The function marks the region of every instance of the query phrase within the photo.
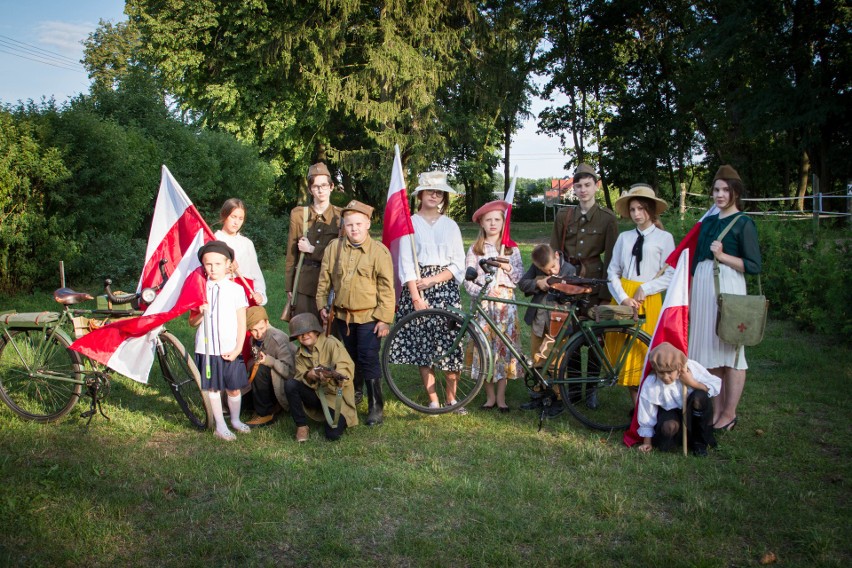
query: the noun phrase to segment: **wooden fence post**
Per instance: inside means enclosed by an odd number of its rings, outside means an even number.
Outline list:
[[[681,219],[683,219],[685,215],[686,207],[686,186],[684,182],[681,182],[680,187],[680,211]]]

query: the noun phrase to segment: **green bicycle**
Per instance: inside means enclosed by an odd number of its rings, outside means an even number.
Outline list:
[[[619,384],[619,378],[631,373],[641,373],[650,338],[641,328],[645,318],[635,316],[623,319],[588,319],[590,286],[604,284],[604,280],[572,279],[568,283],[577,286],[571,296],[553,289],[554,306],[486,296],[498,263],[483,259],[480,264],[486,273],[485,284],[477,296],[472,298],[469,311],[436,309],[427,309],[410,313],[397,321],[383,344],[381,358],[383,376],[396,397],[408,407],[427,414],[449,413],[470,403],[494,372],[494,354],[477,317],[490,327],[524,371],[526,384],[531,388],[537,385],[542,392],[553,394],[557,388],[566,407],[580,422],[589,427],[607,431],[626,429],[630,424],[633,402],[629,388]],[[521,353],[482,307],[482,300],[539,308],[565,315],[546,359],[540,366]],[[435,374],[435,387],[440,399],[446,401],[447,373],[456,373],[456,404],[431,409],[419,366],[394,360],[393,354],[404,348],[400,338],[419,330],[440,329],[453,341],[443,352],[436,345],[431,364]],[[553,396],[544,396],[539,426],[552,402]],[[476,280],[477,270],[469,267],[465,279]]]
[[[109,394],[111,374],[103,367],[70,348],[72,334],[82,335],[87,332],[89,324],[101,325],[117,318],[142,315],[140,310],[111,307],[132,304],[137,307],[140,299],[150,303],[159,289],[145,289],[135,294],[114,294],[110,288],[111,280],[105,280],[105,293],[110,302],[105,309],[74,309],[72,305],[94,299],[91,295],[62,287],[54,292],[54,297],[63,307],[61,312],[18,313],[13,311],[0,314],[0,399],[22,419],[45,423],[59,420],[73,409],[85,388],[90,401],[89,409],[80,415],[90,422],[96,412],[107,418],[100,403]],[[206,398],[201,390],[200,375],[192,358],[178,338],[163,328],[156,338],[156,355],[161,373],[179,406],[194,428],[203,430],[211,426],[212,417]]]

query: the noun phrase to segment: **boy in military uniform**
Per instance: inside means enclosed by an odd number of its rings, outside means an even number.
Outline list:
[[[565,259],[575,267],[580,277],[606,280],[608,267],[618,235],[617,219],[615,213],[609,209],[597,205],[595,198],[599,177],[592,167],[585,163],[580,163],[576,169],[573,178],[573,191],[579,202],[576,206],[563,208],[556,216],[549,244],[553,250],[562,252]],[[608,304],[611,298],[607,285],[595,287],[594,301],[599,304]],[[587,393],[586,403],[591,408],[597,408],[597,399],[595,390]],[[521,406],[524,409],[534,409],[541,406],[541,399],[535,399]],[[560,400],[551,407],[550,416],[558,415],[564,408]]]
[[[296,441],[305,443],[309,438],[308,418],[324,423],[325,437],[331,441],[339,439],[347,428],[358,425],[352,378],[355,365],[346,350],[337,338],[323,335],[323,329],[316,317],[309,312],[293,316],[290,322],[290,337],[298,342],[295,355],[295,375],[286,381],[284,388],[289,405],[290,413],[296,425]],[[343,380],[339,385],[333,382],[324,382],[321,376],[324,368],[332,370]],[[332,420],[337,417],[337,425],[328,424],[320,397],[324,399]],[[336,414],[339,387],[341,389],[340,414]]]
[[[288,409],[284,388],[285,381],[294,375],[294,354],[288,336],[282,331],[270,325],[265,307],[257,306],[249,307],[246,314],[246,326],[252,337],[252,352],[256,354],[251,368],[254,415],[246,423],[251,429],[271,424],[275,419],[277,412]]]
[[[382,243],[373,240],[369,235],[370,219],[374,208],[353,200],[342,209],[344,236],[330,243],[323,258],[316,296],[317,307],[324,322],[333,317],[339,336],[357,366],[354,379],[356,396],[366,384],[369,408],[366,422],[368,426],[381,423],[383,419],[383,403],[379,357],[380,340],[387,335],[394,317],[395,300],[393,267],[390,252]],[[326,304],[333,289],[334,295],[333,305],[334,315],[330,314]]]
[[[310,166],[307,177],[308,186],[312,199],[310,205],[295,208],[291,210],[285,269],[285,285],[288,296],[288,303],[293,305],[291,317],[297,314],[309,312],[319,317],[315,296],[319,277],[320,268],[326,247],[339,236],[340,226],[340,208],[330,204],[330,196],[334,189],[333,181],[329,171],[324,163],[318,163]],[[296,282],[297,269],[300,276]],[[303,257],[299,267],[299,257]]]

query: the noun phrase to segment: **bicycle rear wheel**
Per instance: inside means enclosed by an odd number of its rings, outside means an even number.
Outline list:
[[[209,403],[201,387],[200,375],[193,360],[186,351],[182,343],[171,333],[164,331],[159,336],[160,343],[157,350],[157,356],[164,378],[169,385],[176,400],[181,409],[194,427],[199,430],[204,430],[212,426],[212,418],[209,408]]]
[[[429,414],[442,414],[451,412],[466,405],[477,395],[490,371],[492,363],[490,348],[478,327],[469,325],[464,331],[457,348],[450,353],[448,349],[462,330],[463,318],[455,313],[438,309],[426,309],[408,314],[396,322],[384,342],[381,355],[382,373],[391,390],[402,403],[415,410]],[[433,369],[435,391],[442,406],[435,408],[429,408],[430,399],[421,374],[421,366]],[[447,406],[448,375],[452,383],[453,373],[457,374],[455,398],[456,404]],[[412,335],[417,337],[415,353],[410,343]]]
[[[44,423],[55,421],[64,416],[72,409],[79,399],[84,379],[81,354],[68,349],[70,341],[56,329],[40,329],[7,329],[0,336],[0,398],[17,414],[24,419]]]
[[[651,339],[643,332],[639,332],[630,350],[626,350],[626,342],[636,330],[631,324],[595,330],[594,340],[598,348],[588,342],[585,336],[578,336],[568,344],[561,359],[559,370],[559,379],[566,382],[558,384],[565,406],[579,421],[590,428],[609,431],[626,429],[630,423],[634,406],[629,387],[618,384],[619,375],[634,374],[641,378],[644,360]]]

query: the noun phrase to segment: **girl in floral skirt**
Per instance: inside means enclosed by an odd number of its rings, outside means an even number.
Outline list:
[[[465,281],[464,285],[469,294],[476,296],[484,284],[485,273],[479,265],[480,259],[496,259],[501,265],[494,275],[494,280],[487,292],[487,296],[514,300],[514,290],[524,271],[520,251],[516,247],[503,251],[504,256],[499,256],[508,203],[500,200],[486,203],[473,214],[473,221],[480,225],[479,237],[471,246],[466,256],[466,266],[476,268],[479,276],[473,281]],[[488,410],[498,407],[501,412],[510,412],[505,400],[507,380],[517,378],[517,361],[512,357],[507,348],[482,317],[477,320],[491,342],[495,360],[494,374],[491,381],[485,384],[487,399],[482,408]],[[484,299],[482,307],[517,348],[520,337],[520,330],[518,313],[515,305]],[[474,375],[479,369],[473,369]]]

